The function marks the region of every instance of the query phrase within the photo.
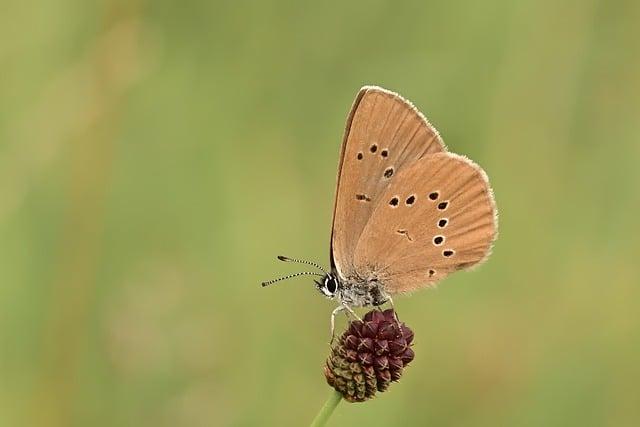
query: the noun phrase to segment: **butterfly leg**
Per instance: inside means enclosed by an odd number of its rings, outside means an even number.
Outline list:
[[[349,306],[345,305],[343,305],[344,309],[345,310],[356,319],[360,321],[362,321],[362,320]]]
[[[345,310],[345,305],[341,305],[336,308],[333,311],[331,315],[330,324],[331,324],[330,337],[329,345],[331,346],[334,340],[335,336],[335,318],[337,314]]]
[[[399,323],[399,318],[394,306],[394,304],[392,299],[389,295],[388,301],[393,311],[396,322]]]
[[[343,304],[334,309],[331,315],[331,337],[329,345],[332,345],[335,337],[335,318],[337,314],[343,311],[347,311],[347,316],[349,315],[353,316],[356,320],[363,321],[349,306]]]

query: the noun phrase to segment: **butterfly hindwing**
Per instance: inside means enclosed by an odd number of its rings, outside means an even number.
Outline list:
[[[474,266],[487,257],[497,233],[496,210],[492,192],[485,173],[479,166],[462,156],[447,152],[425,156],[399,173],[382,194],[361,235],[355,249],[354,268],[359,277],[374,277],[384,284],[386,291],[391,294],[411,291],[437,282],[452,272]]]

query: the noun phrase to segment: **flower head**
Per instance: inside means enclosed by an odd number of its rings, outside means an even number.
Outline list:
[[[352,402],[362,402],[374,397],[377,391],[382,392],[386,391],[391,383],[399,380],[406,365],[414,359],[414,353],[411,348],[414,336],[413,331],[403,323],[398,321],[392,308],[384,311],[372,310],[365,315],[362,321],[356,320],[350,322],[347,329],[341,336],[336,345],[332,347],[331,353],[326,362],[324,371],[328,384],[342,394],[345,400]]]

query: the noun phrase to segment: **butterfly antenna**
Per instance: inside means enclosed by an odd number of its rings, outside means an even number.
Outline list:
[[[268,286],[274,283],[292,278],[303,275],[314,275],[318,276],[323,277],[323,275],[319,273],[313,272],[299,272],[301,273],[297,273],[282,277],[268,281],[262,282],[262,287]]]
[[[277,258],[282,261],[285,262],[293,262],[297,263],[310,265],[315,267],[322,271],[326,274],[328,274],[329,273],[318,264],[314,262],[310,261],[295,259],[284,256],[278,256]]]

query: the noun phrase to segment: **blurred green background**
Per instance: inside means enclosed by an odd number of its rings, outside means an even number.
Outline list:
[[[308,424],[329,393],[320,369],[327,354],[328,323],[333,304],[321,298],[306,278],[261,290],[258,282],[299,269],[274,260],[279,253],[328,263],[328,242],[339,146],[348,109],[360,85],[373,83],[395,90],[414,102],[439,129],[450,149],[478,161],[490,175],[500,211],[500,236],[490,261],[475,272],[455,275],[435,289],[396,299],[396,308],[416,332],[416,359],[401,382],[373,401],[359,405],[341,404],[331,425],[528,426],[639,426],[638,384],[640,380],[640,166],[640,4],[636,1],[556,1],[365,2],[59,1],[4,0],[0,12],[0,426],[295,426]]]

